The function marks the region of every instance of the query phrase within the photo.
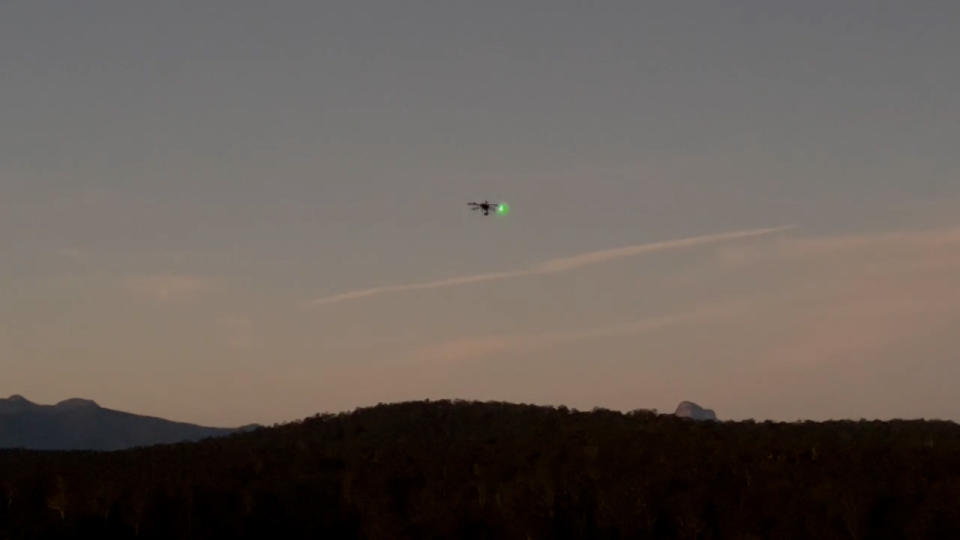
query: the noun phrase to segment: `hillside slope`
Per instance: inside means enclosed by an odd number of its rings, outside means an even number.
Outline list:
[[[0,451],[0,537],[197,538],[443,538],[944,538],[960,536],[960,426],[950,422],[921,421],[793,423],[703,422],[640,411],[630,414],[601,410],[590,412],[525,405],[439,401],[385,405],[197,442],[105,453]]]
[[[227,435],[243,428],[214,428],[128,413],[101,407],[93,401],[77,398],[62,401],[54,405],[41,405],[33,403],[18,394],[7,399],[0,399],[0,448],[19,448],[45,450],[113,450],[167,443],[198,440],[210,437]]]

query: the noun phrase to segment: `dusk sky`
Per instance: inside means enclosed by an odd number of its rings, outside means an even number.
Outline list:
[[[43,404],[81,396],[111,408],[210,425],[271,423],[399,400],[455,398],[671,412],[682,399],[713,408],[722,419],[960,418],[960,63],[960,3],[951,1],[445,2],[393,1],[65,2],[29,0],[0,5],[0,397],[18,393]],[[484,217],[467,209],[468,200],[509,201],[509,215]]]

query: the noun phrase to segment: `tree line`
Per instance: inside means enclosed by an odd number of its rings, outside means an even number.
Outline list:
[[[341,414],[321,414],[299,421],[202,441],[111,452],[0,450],[0,539],[29,538],[668,538],[960,538],[960,425],[944,421],[698,422],[642,410],[625,413],[600,409],[589,411],[519,404],[444,400],[379,405]]]

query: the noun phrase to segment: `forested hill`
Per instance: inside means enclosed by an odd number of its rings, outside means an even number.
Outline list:
[[[588,412],[513,404],[439,401],[385,405],[197,442],[111,452],[0,451],[0,538],[76,537],[112,538],[960,538],[960,427],[952,422],[922,421],[794,423],[702,422],[641,411],[625,414],[603,410]]]

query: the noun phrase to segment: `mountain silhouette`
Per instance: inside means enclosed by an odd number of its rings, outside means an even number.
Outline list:
[[[253,425],[236,428],[208,427],[145,416],[100,407],[95,401],[77,398],[64,400],[54,405],[42,405],[34,403],[19,395],[14,395],[6,399],[0,399],[0,448],[19,448],[41,450],[117,450],[141,446],[199,440],[228,434],[257,427]]]
[[[953,422],[920,420],[795,422],[701,421],[648,411],[574,410],[559,406],[441,400],[384,404],[336,414],[324,413],[298,421],[202,441],[107,452],[61,452],[0,449],[0,538],[186,539],[191,538],[355,538],[400,540],[426,538],[660,538],[814,538],[823,540],[861,538],[960,538],[960,426]]]
[[[696,403],[689,401],[682,401],[678,406],[675,412],[675,416],[701,421],[706,420],[717,420],[715,412],[711,409],[705,409]]]

